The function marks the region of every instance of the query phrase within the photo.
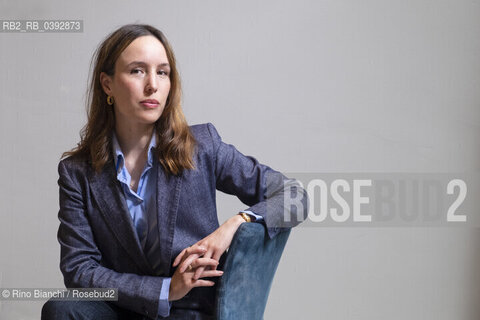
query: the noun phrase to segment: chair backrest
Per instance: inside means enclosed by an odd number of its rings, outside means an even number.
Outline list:
[[[217,319],[221,320],[234,319],[244,319],[253,320],[262,319],[267,301],[273,278],[286,243],[290,233],[290,228],[276,235],[273,239],[269,238],[264,225],[259,223],[242,223],[238,229],[229,248],[223,268],[224,274],[220,277],[217,289],[217,298],[216,305]]]

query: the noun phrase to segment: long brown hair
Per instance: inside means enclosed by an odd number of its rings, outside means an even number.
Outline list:
[[[167,172],[176,175],[185,169],[194,169],[194,164],[192,160],[195,146],[195,140],[189,128],[181,107],[181,89],[180,80],[173,51],[166,38],[161,31],[149,25],[130,24],[123,26],[110,34],[98,47],[92,59],[94,66],[87,94],[87,111],[88,119],[87,123],[80,132],[81,139],[76,148],[62,154],[62,157],[78,155],[85,157],[90,161],[93,167],[98,173],[108,161],[112,160],[111,149],[111,141],[112,133],[115,127],[115,115],[112,107],[107,104],[107,94],[103,91],[100,81],[101,71],[113,77],[115,62],[126,47],[138,37],[149,35],[156,37],[164,46],[170,66],[170,76],[171,88],[162,114],[155,124],[155,130],[158,138],[156,151],[159,161]]]

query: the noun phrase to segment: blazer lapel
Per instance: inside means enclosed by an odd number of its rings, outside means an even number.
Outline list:
[[[167,175],[162,165],[158,161],[154,161],[157,166],[157,206],[158,214],[157,214],[160,249],[160,253],[162,264],[162,273],[166,274],[170,274],[172,255],[172,248],[175,228],[181,187],[183,178],[183,173],[177,176],[171,175]]]
[[[117,180],[113,162],[111,161],[105,165],[103,170],[98,174],[94,172],[89,176],[90,185],[93,195],[97,202],[106,223],[114,233],[118,241],[143,272],[151,275],[153,271],[148,263],[143,251],[127,207],[125,197],[119,181]]]

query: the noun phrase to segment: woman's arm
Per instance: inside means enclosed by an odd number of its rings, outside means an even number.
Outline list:
[[[214,159],[216,189],[236,196],[244,203],[250,207],[244,210],[252,212],[263,217],[263,221],[266,225],[269,237],[273,237],[284,229],[292,227],[300,223],[306,218],[308,201],[306,191],[294,180],[289,179],[279,172],[274,170],[269,167],[258,162],[255,158],[243,155],[234,146],[224,143],[213,125],[209,123],[207,129],[211,137]],[[213,233],[195,244],[194,246],[203,246],[207,248],[204,257],[211,258],[218,260],[230,245],[233,236],[243,219],[237,214],[221,226]],[[200,255],[196,254],[189,256],[183,250],[175,259],[173,266],[181,264],[179,269],[183,270]],[[195,276],[199,276],[202,268],[198,272]]]
[[[207,127],[211,136],[215,155],[215,162],[216,188],[223,192],[237,196],[242,202],[250,207],[245,209],[263,217],[270,239],[283,229],[296,226],[306,218],[308,201],[307,194],[297,181],[288,178],[281,173],[259,162],[253,157],[244,155],[232,145],[224,143],[213,125],[209,123]],[[290,193],[295,194],[294,198]]]

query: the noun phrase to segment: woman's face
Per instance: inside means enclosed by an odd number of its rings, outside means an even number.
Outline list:
[[[102,73],[100,79],[103,88],[107,95],[113,96],[114,102],[114,109],[116,121],[116,126],[125,126],[127,130],[137,126],[154,124],[158,120],[161,115],[166,103],[170,88],[170,68],[165,49],[161,42],[153,36],[143,36],[134,40],[120,55],[115,64],[115,71],[113,76]]]

